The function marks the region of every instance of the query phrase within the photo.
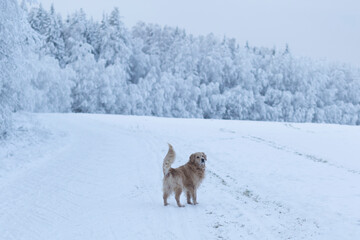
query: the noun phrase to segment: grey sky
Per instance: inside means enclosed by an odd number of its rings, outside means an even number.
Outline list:
[[[188,32],[196,35],[205,34],[212,32],[219,36],[224,35],[237,38],[240,44],[244,44],[248,40],[250,45],[283,48],[287,42],[295,55],[317,58],[326,58],[332,61],[345,62],[360,66],[360,0],[354,0],[217,0],[184,0],[178,1],[160,0],[38,0],[47,9],[53,1],[56,10],[65,15],[82,7],[88,15],[100,20],[103,12],[109,12],[117,5],[125,23],[129,27],[133,26],[136,22],[141,21],[185,28]]]

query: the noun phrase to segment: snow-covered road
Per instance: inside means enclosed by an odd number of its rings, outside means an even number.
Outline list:
[[[36,128],[27,126],[36,132],[19,134],[12,143],[0,145],[0,239],[47,239],[102,239],[271,239],[360,239],[360,128],[355,126],[324,125],[188,119],[172,119],[148,117],[76,114],[27,114],[26,118],[31,119]],[[162,161],[167,151],[167,141],[173,145],[177,153],[174,167],[184,164],[192,152],[203,151],[208,155],[207,175],[198,192],[199,205],[178,208],[173,197],[169,197],[170,206],[164,207],[162,200]],[[186,203],[183,195],[181,201]]]

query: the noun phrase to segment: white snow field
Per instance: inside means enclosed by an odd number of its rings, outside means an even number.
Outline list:
[[[90,240],[137,239],[328,239],[360,239],[360,127],[319,124],[305,124],[189,119],[173,119],[149,117],[87,114],[23,114],[15,115],[17,132],[0,145],[0,239],[8,240],[17,239],[71,240],[76,239]],[[204,151],[208,157],[206,178],[198,191],[199,206],[188,205],[184,208],[178,208],[173,195],[169,200],[170,205],[164,208],[162,197],[162,162],[167,150],[167,142],[173,145],[177,153],[174,167],[184,164],[192,152]],[[186,202],[183,194],[180,201]]]

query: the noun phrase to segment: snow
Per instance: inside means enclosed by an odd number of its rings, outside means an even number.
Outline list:
[[[49,11],[40,6],[28,9],[24,0],[20,7],[16,0],[2,0],[0,4],[0,29],[5,34],[0,34],[0,138],[4,138],[12,132],[12,112],[24,111],[35,112],[74,112],[192,118],[330,123],[360,125],[360,69],[347,64],[336,63],[296,56],[288,45],[283,49],[278,47],[269,48],[248,44],[242,45],[233,38],[217,36],[211,33],[201,36],[194,36],[184,29],[140,22],[130,29],[122,22],[121,9],[114,8],[109,15],[105,14],[100,22],[89,18],[83,10],[77,11],[67,17],[59,15],[53,6]]]
[[[11,137],[0,145],[0,239],[210,239],[356,239],[360,237],[360,167],[358,141],[360,134],[360,127],[336,125],[239,121],[229,120],[177,119],[149,117],[90,114],[37,114],[23,113],[14,115],[16,130]],[[208,155],[206,177],[198,192],[199,205],[177,208],[174,197],[169,198],[170,206],[164,207],[162,199],[162,161],[167,151],[167,142],[172,144],[177,154],[174,167],[184,164],[192,152],[203,151]],[[181,201],[186,203],[183,195]]]

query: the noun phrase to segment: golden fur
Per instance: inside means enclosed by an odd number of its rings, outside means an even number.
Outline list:
[[[189,160],[186,164],[177,168],[171,168],[171,164],[174,162],[176,154],[172,146],[169,143],[169,149],[167,154],[164,159],[163,166],[164,179],[163,180],[163,194],[164,206],[168,205],[167,198],[173,193],[175,193],[175,197],[178,207],[185,207],[180,202],[180,196],[183,190],[186,192],[187,200],[187,204],[198,204],[197,199],[197,189],[200,185],[205,176],[205,162],[207,159],[205,153],[201,152],[194,153],[190,155]]]

